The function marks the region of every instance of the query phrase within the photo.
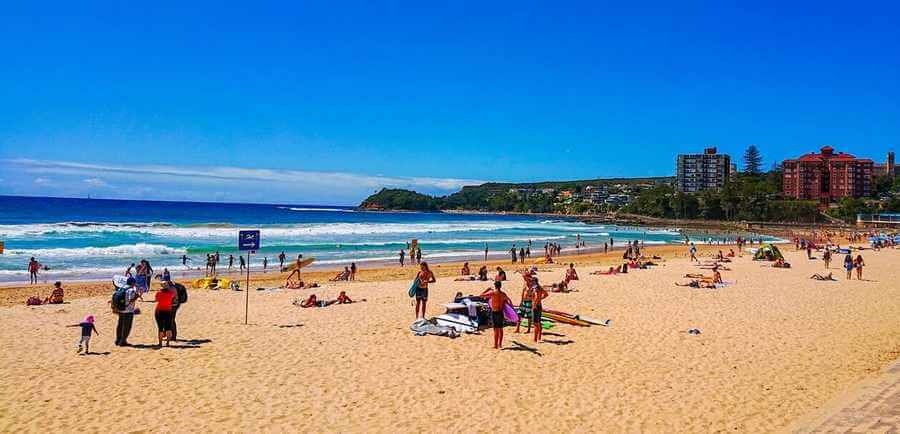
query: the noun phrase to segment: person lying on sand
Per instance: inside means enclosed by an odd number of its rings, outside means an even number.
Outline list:
[[[563,293],[574,292],[568,288],[568,283],[564,280],[558,283],[552,283],[550,291],[552,292]]]
[[[716,289],[716,285],[709,281],[702,281],[694,279],[687,283],[681,283],[677,282],[673,283],[677,286],[697,288]]]
[[[660,256],[656,255],[652,255],[651,258],[651,259],[656,260],[662,260],[664,259]]]
[[[465,262],[462,267],[460,273],[460,275],[465,276],[469,276],[471,273],[468,262]]]
[[[308,284],[302,281],[303,280],[297,281],[291,280],[289,279],[284,286],[284,288],[289,289],[296,289],[315,288],[319,287],[319,284],[314,282]]]
[[[610,268],[606,271],[602,271],[598,270],[590,273],[592,275],[614,275],[618,274],[618,269],[615,267],[608,267]]]
[[[356,302],[353,300],[348,296],[347,296],[345,291],[341,291],[338,296],[336,300],[335,299],[336,304],[350,304]],[[363,302],[367,300],[365,299],[360,299],[362,300],[358,300],[358,302]]]
[[[783,259],[779,258],[772,265],[772,267],[777,268],[791,268],[791,265]]]
[[[316,294],[311,294],[307,299],[299,302],[296,299],[292,304],[297,305],[303,308],[322,307],[326,307],[332,304],[336,303],[336,300],[328,301],[322,301],[318,300]]]
[[[824,276],[817,273],[810,276],[810,280],[811,279],[822,281],[834,281],[838,280],[834,278],[831,272],[828,273],[828,274]]]
[[[728,257],[732,258],[735,257],[735,253],[733,249],[729,249],[729,252],[727,256]]]
[[[706,282],[717,283],[723,283],[721,274],[718,270],[714,270],[713,276],[706,276],[702,274],[690,273],[684,275],[685,279],[686,278],[694,279]]]
[[[64,291],[61,286],[61,282],[58,281],[54,283],[54,288],[51,293],[49,297],[48,297],[42,302],[45,304],[62,304],[64,301]]]

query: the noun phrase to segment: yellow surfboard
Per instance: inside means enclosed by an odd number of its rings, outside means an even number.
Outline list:
[[[299,261],[295,261],[288,265],[286,265],[282,271],[285,272],[291,272],[295,270],[299,267],[300,268],[306,267],[314,262],[315,258],[311,257],[303,259]]]

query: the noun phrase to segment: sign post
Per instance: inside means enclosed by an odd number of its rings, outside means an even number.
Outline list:
[[[247,250],[247,274],[245,292],[245,325],[249,324],[248,323],[249,294],[250,292],[250,270],[251,266],[250,259],[250,255],[260,248],[260,230],[245,230],[243,231],[239,231],[238,238],[238,250],[242,252]]]

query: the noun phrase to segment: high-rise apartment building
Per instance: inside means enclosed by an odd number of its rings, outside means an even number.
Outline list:
[[[731,176],[732,168],[730,156],[725,154],[718,154],[715,147],[705,149],[703,154],[681,154],[677,155],[676,172],[676,189],[681,192],[691,193],[705,190],[722,188]]]
[[[836,154],[831,146],[821,147],[820,153],[809,153],[792,160],[785,160],[782,165],[783,171],[783,191],[785,196],[807,200],[818,200],[824,203],[843,197],[863,197],[872,195],[873,161],[869,159],[858,159],[852,155],[841,152]]]

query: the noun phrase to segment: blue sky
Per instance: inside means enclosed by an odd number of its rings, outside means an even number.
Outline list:
[[[743,2],[645,2],[636,7],[619,2],[448,2],[442,6],[428,3],[254,2],[236,7],[198,1],[135,6],[129,3],[72,2],[5,5],[0,30],[0,194],[353,204],[381,186],[409,187],[438,195],[472,182],[670,175],[678,152],[694,152],[713,144],[737,158],[751,142],[760,148],[767,164],[827,145],[881,162],[886,152],[900,148],[900,8],[898,2]]]

